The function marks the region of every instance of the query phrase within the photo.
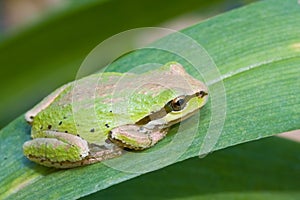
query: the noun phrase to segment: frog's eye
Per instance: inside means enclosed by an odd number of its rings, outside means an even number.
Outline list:
[[[179,111],[183,109],[186,103],[186,99],[185,96],[180,96],[174,99],[170,102],[170,105],[173,111]]]

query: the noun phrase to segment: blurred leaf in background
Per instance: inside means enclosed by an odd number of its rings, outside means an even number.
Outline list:
[[[2,31],[6,35],[3,35],[0,44],[0,73],[1,77],[0,82],[1,85],[0,90],[1,97],[0,102],[0,127],[2,127],[17,116],[23,113],[56,88],[65,83],[74,80],[77,71],[86,55],[97,45],[107,38],[122,31],[139,27],[156,26],[160,26],[175,28],[182,28],[216,14],[254,1],[233,0],[235,1],[223,0],[187,0],[183,2],[178,0],[169,0],[161,1],[157,0],[147,1],[130,0],[126,1],[120,0],[89,0],[87,1],[58,1],[58,5],[48,10],[43,7],[43,13],[47,13],[39,17],[34,17],[32,23],[21,23],[22,27],[16,28],[10,27],[10,31]],[[1,22],[5,22],[5,16],[1,13]],[[21,1],[6,1],[12,4]]]

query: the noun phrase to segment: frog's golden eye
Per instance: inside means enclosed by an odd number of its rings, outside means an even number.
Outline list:
[[[176,98],[171,101],[170,104],[173,111],[178,111],[182,110],[185,106],[186,104],[186,100],[185,96],[180,96]]]

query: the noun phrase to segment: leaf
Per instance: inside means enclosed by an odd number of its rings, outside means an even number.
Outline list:
[[[90,195],[81,199],[101,199],[105,198],[114,199],[208,199],[299,199],[300,195],[299,188],[300,184],[299,180],[300,176],[299,152],[300,144],[290,141],[274,137],[240,145],[215,152],[202,159],[196,157],[167,167],[157,171],[150,173],[144,175]]]
[[[182,32],[203,46],[216,64],[220,73],[220,78],[213,73],[203,79],[207,80],[211,96],[210,101],[201,112],[201,120],[199,125],[193,121],[199,118],[194,118],[182,123],[187,128],[179,134],[174,134],[182,125],[173,127],[169,136],[153,148],[146,151],[147,156],[133,156],[133,159],[123,159],[133,154],[127,154],[111,161],[123,161],[117,167],[123,167],[127,170],[140,166],[147,167],[154,164],[157,169],[188,158],[248,141],[254,140],[291,130],[299,129],[299,106],[300,102],[299,93],[299,58],[300,29],[299,25],[300,15],[300,7],[292,0],[286,1],[270,0],[261,2],[232,11],[191,27]],[[30,139],[29,127],[21,116],[0,132],[1,152],[7,152],[1,155],[0,194],[4,197],[27,199],[34,197],[47,199],[52,198],[77,198],[103,189],[120,182],[130,179],[148,171],[133,173],[118,170],[108,167],[102,163],[69,170],[55,170],[36,165],[28,161],[22,154],[22,145],[25,141]],[[143,49],[126,55],[111,65],[111,69],[120,70],[128,70],[133,66],[146,63],[164,63],[174,60],[181,62],[191,74],[194,69],[190,62],[174,54],[154,49]],[[153,46],[169,47],[173,44],[186,45],[182,39],[173,34],[156,42]],[[222,132],[216,143],[206,139],[216,139],[214,135],[204,135],[209,130],[218,133],[214,127],[222,128]],[[178,148],[187,144],[189,148],[184,152],[178,152]],[[227,96],[217,95],[224,85]],[[176,145],[171,144],[176,139],[180,139],[180,143]],[[173,155],[179,156],[178,159],[168,160]],[[214,122],[213,126],[210,126],[210,122],[215,119],[221,119]],[[154,161],[149,163],[149,155],[156,155],[151,157]],[[205,64],[211,64],[210,60],[206,60]],[[191,137],[195,136],[190,147]],[[192,133],[196,130],[196,135],[188,135]],[[217,111],[226,111],[226,119],[223,112]],[[163,150],[159,155],[154,153]],[[122,69],[116,67],[122,65]]]

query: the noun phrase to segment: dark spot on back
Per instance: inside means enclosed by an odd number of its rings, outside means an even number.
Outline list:
[[[112,110],[108,111],[111,113],[112,113]]]
[[[61,125],[62,123],[62,121],[60,121],[58,125]]]
[[[77,134],[78,137],[81,137],[79,136],[81,135]]]
[[[68,131],[65,131],[65,133],[68,133]]]
[[[68,118],[64,116],[63,119],[67,119]]]
[[[89,131],[91,132],[95,132],[95,129],[93,128]]]
[[[52,125],[48,125],[48,129],[51,129],[52,127]]]
[[[110,127],[106,122],[105,126],[108,128]]]

